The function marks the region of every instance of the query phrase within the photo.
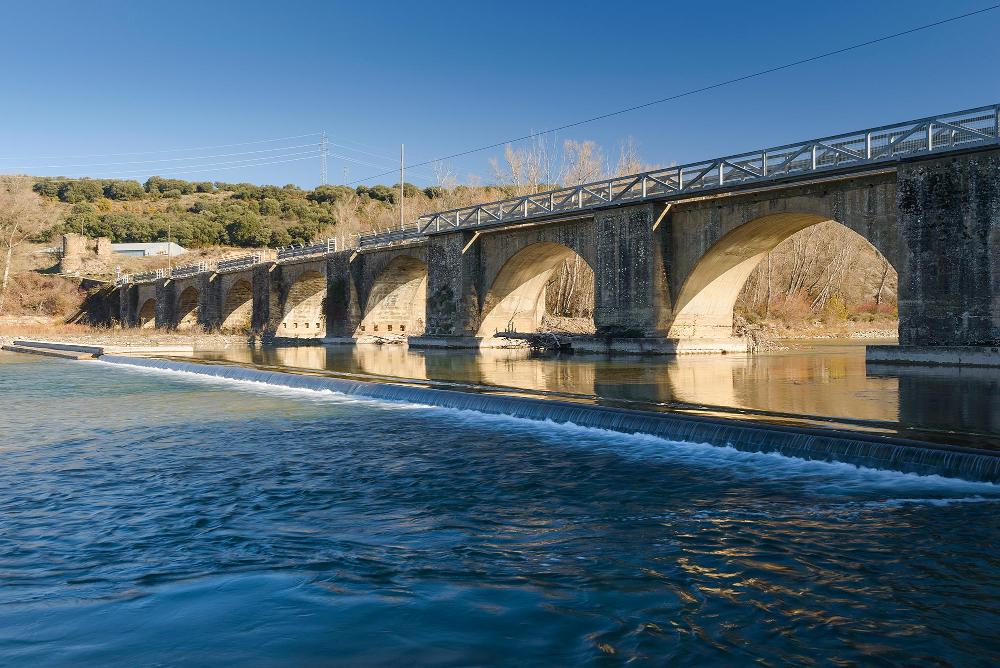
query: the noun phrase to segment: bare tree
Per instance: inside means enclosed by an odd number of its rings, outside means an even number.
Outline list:
[[[522,195],[536,193],[541,186],[552,183],[553,173],[551,156],[552,152],[551,148],[542,137],[535,137],[529,146],[517,149],[508,143],[504,148],[503,165],[495,157],[490,160],[497,183],[512,185],[516,194]]]
[[[578,185],[600,179],[604,172],[605,161],[603,151],[596,142],[589,140],[581,142],[573,140],[566,140],[563,145],[563,162],[560,181],[565,185]]]
[[[43,200],[32,191],[32,179],[24,176],[0,176],[0,247],[4,260],[2,280],[0,284],[0,313],[3,313],[15,249],[30,238],[43,230],[53,219]]]
[[[619,156],[617,165],[615,169],[615,176],[625,176],[635,174],[646,171],[646,167],[642,162],[639,156],[638,147],[633,137],[629,136],[619,146]]]
[[[432,170],[434,175],[435,181],[439,187],[449,190],[455,188],[458,184],[458,180],[455,174],[449,165],[442,161],[435,161],[432,165]]]
[[[882,256],[882,272],[878,288],[876,293],[875,300],[876,307],[881,306],[883,293],[886,287],[888,277],[890,272],[891,266],[886,258]]]

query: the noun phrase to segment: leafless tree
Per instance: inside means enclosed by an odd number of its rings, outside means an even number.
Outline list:
[[[565,185],[577,185],[601,179],[604,172],[605,161],[603,151],[596,142],[589,140],[581,142],[573,140],[566,140],[563,145],[563,161],[560,181]]]
[[[516,150],[510,143],[504,147],[504,155],[502,165],[495,157],[490,160],[496,182],[512,186],[516,194],[523,195],[538,192],[541,187],[552,184],[555,178],[551,156],[553,152],[552,148],[543,137],[535,137],[529,145]]]
[[[647,166],[644,165],[639,156],[638,147],[633,137],[629,136],[619,145],[619,156],[615,171],[615,176],[625,176],[639,173],[647,170]]]
[[[53,220],[52,214],[41,198],[32,191],[32,179],[24,176],[0,176],[0,251],[3,257],[3,272],[0,284],[0,313],[3,313],[15,249],[33,236],[44,230]]]

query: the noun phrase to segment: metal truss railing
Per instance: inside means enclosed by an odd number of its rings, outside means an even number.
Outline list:
[[[743,185],[807,177],[833,171],[863,171],[903,159],[928,154],[944,153],[1000,143],[1000,105],[993,105],[760,150],[589,183],[421,216],[413,226],[391,232],[379,232],[360,236],[359,247],[379,246],[440,231],[507,224],[545,217],[649,200],[675,199],[728,190]]]
[[[164,269],[158,269],[153,271],[138,273],[131,276],[131,282],[144,282],[158,280],[167,277],[167,271]]]
[[[217,271],[221,272],[236,271],[251,267],[264,261],[264,254],[259,252],[222,260],[217,263]]]
[[[315,255],[323,255],[336,252],[337,248],[337,240],[334,238],[330,238],[322,242],[319,242],[308,245],[290,246],[277,249],[277,259],[279,260]]]
[[[170,273],[171,277],[176,278],[188,277],[209,271],[210,267],[208,263],[203,261],[196,264],[173,268]]]

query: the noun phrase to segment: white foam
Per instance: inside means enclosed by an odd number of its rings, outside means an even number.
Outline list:
[[[357,404],[392,410],[412,410],[449,414],[478,428],[491,424],[508,430],[512,427],[523,429],[562,446],[584,448],[590,451],[606,451],[621,457],[679,463],[700,468],[721,468],[755,477],[763,477],[788,481],[808,480],[810,492],[821,494],[841,494],[883,492],[893,494],[891,499],[874,502],[889,507],[912,503],[931,503],[939,505],[970,500],[977,502],[1000,501],[1000,484],[866,467],[842,462],[830,462],[794,457],[776,452],[746,451],[727,446],[671,440],[649,434],[621,432],[549,420],[539,420],[410,402],[351,396],[334,390],[301,388],[246,379],[236,379],[178,369],[134,365],[122,362],[101,362],[108,365],[142,373],[174,376],[180,379],[226,386],[272,395],[342,404]],[[942,498],[926,496],[935,494],[950,495]]]

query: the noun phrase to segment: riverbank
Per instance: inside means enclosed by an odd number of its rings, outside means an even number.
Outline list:
[[[8,345],[19,339],[27,339],[104,347],[149,346],[191,346],[196,350],[220,350],[246,348],[250,343],[249,337],[243,333],[239,335],[202,332],[168,331],[152,329],[124,328],[103,328],[70,324],[15,323],[0,323],[0,345]]]

